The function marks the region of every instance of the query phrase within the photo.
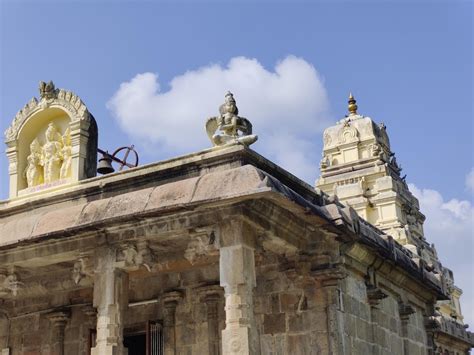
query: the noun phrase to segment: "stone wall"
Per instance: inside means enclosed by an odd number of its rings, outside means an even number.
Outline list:
[[[325,292],[315,280],[297,276],[297,271],[291,269],[282,271],[286,267],[275,260],[257,266],[257,284],[254,294],[255,305],[254,310],[260,335],[260,346],[262,354],[322,354],[329,353],[327,305]]]
[[[344,283],[343,290],[344,336],[347,342],[346,347],[348,354],[422,354],[428,353],[428,343],[424,323],[423,310],[412,304],[406,307],[405,314],[401,309],[405,303],[401,302],[405,294],[396,294],[387,290],[383,290],[385,297],[372,304],[368,302],[367,288],[364,280],[353,275],[346,278]]]
[[[254,291],[254,311],[257,329],[260,335],[259,343],[261,354],[428,354],[428,342],[424,326],[423,308],[411,302],[401,300],[412,296],[384,279],[384,285],[390,287],[382,289],[386,297],[370,304],[365,278],[345,268],[345,276],[338,278],[330,273],[324,278],[309,275],[303,263],[292,265],[286,259],[268,252],[259,252],[256,257],[257,282]],[[222,354],[222,331],[225,327],[225,316],[223,290],[218,284],[218,265],[216,263],[176,272],[151,274],[144,270],[130,273],[129,295],[130,305],[125,316],[124,335],[143,330],[147,320],[159,320],[164,326],[166,346],[175,343],[176,354]],[[65,304],[68,316],[64,330],[64,354],[88,354],[88,338],[90,330],[95,328],[95,318],[90,306],[91,289],[60,295],[54,301],[36,297],[35,303],[26,299],[21,306],[30,312],[43,310],[60,300],[72,300],[75,306]],[[11,354],[59,354],[59,334],[51,318],[52,310],[10,319],[10,333],[8,343],[11,348]],[[0,318],[0,348],[6,347],[8,322],[5,318]],[[401,309],[401,304],[410,305]]]

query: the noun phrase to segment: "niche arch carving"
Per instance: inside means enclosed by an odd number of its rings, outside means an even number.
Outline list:
[[[338,133],[338,137],[339,143],[343,144],[346,143],[359,142],[359,134],[358,130],[354,127],[349,125],[346,125],[340,129]]]
[[[5,132],[5,140],[9,162],[10,186],[10,198],[85,179],[96,175],[97,147],[97,126],[94,118],[80,98],[72,92],[62,89],[55,89],[53,82],[45,83],[40,81],[40,99],[32,98],[15,116],[10,126]]]

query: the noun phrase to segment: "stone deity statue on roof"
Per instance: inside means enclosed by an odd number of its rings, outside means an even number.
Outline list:
[[[252,135],[252,124],[246,118],[238,116],[238,109],[236,105],[236,102],[231,92],[227,92],[225,96],[225,102],[219,108],[219,116],[209,118],[206,123],[206,130],[208,135],[214,146],[236,143],[241,143],[245,145],[249,145],[255,142],[259,138],[255,135]]]

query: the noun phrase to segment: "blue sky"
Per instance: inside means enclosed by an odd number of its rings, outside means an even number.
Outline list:
[[[194,150],[208,147],[204,130],[193,130],[197,145],[180,144],[179,135],[170,133],[175,142],[163,142],[166,129],[150,132],[150,137],[138,126],[157,117],[155,126],[174,130],[173,122],[182,122],[183,130],[216,114],[224,95],[223,86],[230,86],[243,68],[294,93],[295,100],[284,103],[275,102],[276,111],[271,110],[272,100],[278,93],[268,85],[246,87],[244,82],[226,89],[233,90],[241,113],[251,120],[260,139],[253,149],[275,160],[312,184],[317,176],[322,144],[322,126],[342,117],[346,113],[348,91],[352,91],[358,100],[359,112],[385,123],[398,161],[427,211],[427,239],[437,243],[439,253],[459,274],[459,284],[467,293],[464,301],[472,319],[473,291],[466,286],[474,281],[463,269],[472,272],[473,207],[472,180],[468,177],[473,167],[473,7],[469,1],[407,2],[254,2],[159,2],[21,1],[0,1],[0,128],[3,133],[16,113],[32,96],[37,96],[38,80],[53,80],[58,87],[70,89],[80,96],[98,121],[100,148],[112,150],[118,146],[135,143],[143,163],[156,161]],[[151,108],[149,114],[143,115],[133,109],[126,112],[121,95],[129,88],[143,89],[146,85],[149,94],[139,98]],[[4,153],[0,156],[0,199],[7,198],[7,164]],[[282,139],[290,143],[288,149],[295,157],[276,148]],[[209,91],[191,88],[183,89],[188,84],[209,85]],[[288,68],[287,77],[277,71],[283,67]],[[298,87],[299,74],[307,85]],[[325,109],[305,110],[312,105]],[[435,218],[450,221],[442,225]]]

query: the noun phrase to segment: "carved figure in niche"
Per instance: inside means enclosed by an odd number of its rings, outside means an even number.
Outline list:
[[[60,178],[63,179],[69,177],[71,169],[71,162],[72,158],[71,151],[72,150],[71,145],[71,141],[70,130],[68,127],[65,133],[62,137],[62,146],[61,153],[62,163],[60,171]]]
[[[27,158],[27,166],[24,172],[24,176],[26,177],[27,181],[27,186],[30,187],[38,185],[43,183],[43,173],[41,163],[41,157],[42,153],[41,151],[41,147],[37,139],[34,139],[30,145],[30,154]]]
[[[61,158],[62,144],[62,138],[59,133],[55,125],[51,122],[48,127],[45,133],[46,142],[43,146],[42,151],[42,163],[44,171],[44,182],[49,183],[59,179],[62,160]]]
[[[380,157],[382,152],[382,150],[380,146],[381,145],[375,144],[373,145],[372,146],[372,156],[376,157]]]
[[[225,96],[225,102],[219,108],[220,116],[209,118],[206,123],[206,130],[210,139],[215,146],[238,142],[249,145],[255,142],[259,138],[255,135],[252,135],[252,124],[245,118],[238,116],[238,109],[232,93],[228,92]],[[220,131],[219,134],[215,132]]]

